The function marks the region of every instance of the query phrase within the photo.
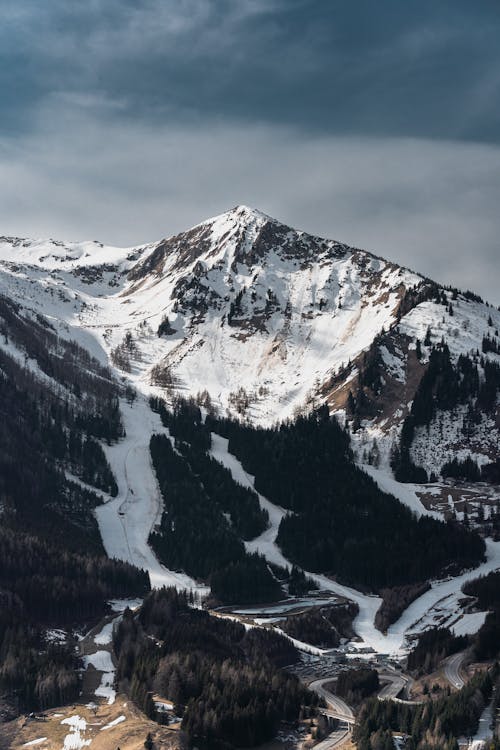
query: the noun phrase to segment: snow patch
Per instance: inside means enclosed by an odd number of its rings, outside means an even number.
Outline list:
[[[109,651],[97,651],[96,653],[83,656],[83,661],[86,668],[91,666],[98,671],[102,672],[101,682],[95,691],[96,696],[106,699],[108,705],[112,705],[115,701],[116,697],[116,691],[114,690],[115,668]]]
[[[99,633],[95,635],[93,640],[96,645],[107,645],[111,643],[113,634],[113,628],[115,620],[111,622],[106,624],[105,624]]]
[[[85,733],[87,726],[86,720],[78,715],[77,715],[61,720],[61,725],[68,725],[70,729],[69,733],[65,736],[62,750],[80,750],[91,745],[91,739],[86,739],[82,737],[82,733]]]
[[[44,737],[36,739],[30,741],[23,744],[23,747],[35,746],[41,744],[47,740],[47,737]]]
[[[116,726],[126,720],[126,716],[122,715],[120,716],[103,727],[102,727],[100,731],[105,731],[110,729]]]

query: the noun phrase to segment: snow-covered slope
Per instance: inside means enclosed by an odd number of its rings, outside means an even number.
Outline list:
[[[480,351],[484,335],[499,343],[500,312],[475,297],[444,289],[406,269],[340,243],[296,231],[255,210],[240,205],[185,232],[153,244],[124,249],[104,246],[95,242],[72,243],[0,238],[0,292],[34,313],[46,317],[62,337],[75,339],[102,362],[110,364],[145,394],[152,393],[195,395],[206,390],[215,406],[265,425],[291,416],[299,409],[327,399],[332,412],[349,415],[348,396],[360,387],[360,376],[365,378],[364,391],[373,402],[357,419],[355,443],[361,461],[376,438],[379,465],[387,469],[391,451],[428,361],[431,345],[445,341],[455,362],[459,355]],[[480,465],[494,459],[499,438],[498,410],[474,426],[467,449],[459,432],[464,416],[436,418],[428,433],[416,430],[412,458],[437,473],[444,460],[472,453]],[[378,366],[381,391],[375,398],[365,377],[373,359]],[[500,355],[490,350],[485,356],[500,363]],[[422,353],[416,357],[417,341]]]
[[[353,446],[360,462],[370,462],[377,482],[419,512],[426,512],[421,500],[437,495],[454,505],[447,488],[400,485],[390,476],[389,456],[429,361],[432,344],[446,342],[453,362],[462,354],[480,352],[485,335],[498,342],[500,312],[473,296],[446,290],[414,273],[364,251],[297,231],[243,205],[183,233],[152,244],[126,248],[107,247],[95,242],[70,243],[0,237],[0,293],[21,307],[25,316],[47,321],[60,337],[77,342],[142,393],[135,407],[122,407],[128,440],[105,450],[119,484],[119,497],[97,512],[107,552],[148,567],[158,584],[165,581],[194,586],[186,577],[160,568],[147,546],[147,537],[160,506],[148,454],[149,431],[162,429],[142,397],[157,393],[169,398],[176,394],[207,397],[223,415],[227,410],[259,424],[270,424],[325,400],[340,417],[349,416],[353,429]],[[482,465],[498,456],[499,411],[484,414],[464,440],[463,411],[438,413],[428,428],[417,428],[412,446],[412,460],[438,474],[443,461],[472,454]],[[0,346],[32,370],[36,378],[48,377],[10,341],[0,335]],[[256,548],[273,556],[279,509],[270,509],[273,523]],[[358,396],[362,389],[368,403],[356,417],[349,410],[349,392]],[[366,628],[372,633],[374,600],[368,600]],[[415,618],[393,634],[399,642]],[[490,350],[483,356],[500,363],[500,355]]]
[[[387,467],[390,448],[397,436],[427,362],[430,348],[423,343],[429,330],[431,343],[446,341],[453,358],[480,350],[483,336],[494,336],[500,327],[500,312],[473,297],[446,291],[413,272],[346,245],[296,231],[255,210],[241,205],[185,232],[153,244],[124,249],[104,246],[95,242],[71,243],[0,238],[0,293],[47,318],[62,337],[75,339],[102,362],[110,363],[145,394],[159,390],[167,395],[177,391],[185,395],[208,391],[214,405],[264,425],[293,415],[299,409],[327,399],[333,412],[345,413],[349,391],[355,392],[368,355],[375,352],[382,367],[383,392],[372,413],[363,414],[357,441],[359,455],[376,436],[382,465]],[[441,463],[459,448],[453,429],[437,424],[434,430],[439,436],[429,441],[417,433],[414,448],[416,461]],[[498,419],[493,415],[477,428],[472,450],[481,464],[491,459],[498,441]],[[415,354],[418,339],[423,350],[419,360]],[[500,362],[500,355],[490,352],[485,355]]]
[[[0,291],[50,318],[64,336],[75,337],[103,359],[131,333],[131,377],[141,389],[148,392],[155,365],[157,382],[162,382],[158,369],[168,369],[165,378],[186,394],[207,389],[217,406],[245,412],[250,418],[263,422],[290,416],[325,379],[368,347],[377,333],[393,324],[397,307],[404,290],[420,281],[418,276],[369,254],[329,240],[313,237],[291,229],[254,210],[241,206],[185,233],[153,245],[121,250],[93,243],[67,244],[4,238],[0,243]],[[170,324],[161,338],[156,331],[166,315]]]

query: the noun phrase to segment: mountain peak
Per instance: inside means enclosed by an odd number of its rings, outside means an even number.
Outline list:
[[[264,223],[269,222],[278,223],[274,218],[257,209],[244,204],[239,204],[220,214],[211,217],[204,220],[195,226],[194,229],[204,226],[211,225],[214,227],[228,225],[248,226],[257,222]]]

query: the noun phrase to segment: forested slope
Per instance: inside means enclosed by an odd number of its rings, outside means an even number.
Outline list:
[[[108,371],[76,344],[60,339],[45,318],[28,314],[6,298],[0,298],[0,693],[10,702],[13,711],[40,709],[76,698],[80,686],[73,645],[49,645],[43,635],[48,627],[74,627],[103,614],[109,598],[143,595],[151,588],[146,572],[106,557],[92,510],[102,501],[102,493],[116,494],[116,484],[99,441],[114,441],[123,435],[118,406],[119,389]]]
[[[426,516],[419,518],[392,496],[381,491],[373,480],[355,465],[351,454],[348,435],[328,413],[327,407],[322,407],[309,415],[273,428],[259,428],[226,419],[206,418],[210,429],[229,438],[229,450],[237,456],[247,471],[255,476],[255,488],[273,502],[292,511],[281,522],[277,541],[286,557],[308,570],[335,574],[341,581],[359,588],[371,590],[424,581],[447,570],[452,571],[477,564],[484,556],[484,542],[475,534],[454,523],[446,524]]]
[[[163,589],[150,594],[137,615],[126,613],[115,634],[114,645],[119,658],[117,676],[121,685],[149,716],[158,719],[152,699],[152,691],[175,704],[175,711],[182,716],[182,729],[190,746],[210,748],[250,747],[271,739],[275,734],[282,720],[297,722],[302,706],[307,711],[313,711],[319,699],[303,687],[297,678],[279,669],[278,665],[289,664],[297,658],[297,652],[291,643],[274,632],[258,629],[247,631],[240,623],[211,616],[206,612],[190,608],[187,596],[172,589]]]

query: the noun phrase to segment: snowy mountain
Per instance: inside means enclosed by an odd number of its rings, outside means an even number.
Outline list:
[[[239,207],[189,231],[151,246],[121,250],[90,243],[67,245],[5,239],[0,246],[0,291],[50,318],[64,335],[77,337],[104,360],[128,337],[132,380],[146,392],[163,369],[169,370],[174,388],[194,394],[207,388],[216,406],[234,408],[236,401],[255,421],[264,422],[290,416],[324,382],[371,344],[377,333],[393,324],[399,302],[407,289],[421,281],[415,274],[345,245],[299,233],[247,207]],[[159,325],[167,318],[163,336],[158,336]]]
[[[3,238],[0,243],[0,293],[48,319],[62,337],[76,340],[103,363],[111,365],[143,392],[198,394],[207,390],[215,407],[266,425],[325,399],[333,412],[349,417],[356,428],[354,443],[362,459],[377,440],[378,460],[385,469],[420,380],[427,367],[432,346],[446,342],[453,362],[482,348],[485,336],[493,343],[483,357],[498,362],[500,312],[473,295],[445,289],[410,271],[359,249],[292,229],[257,211],[241,205],[186,232],[149,245],[125,249],[106,247],[98,243],[67,243]],[[493,460],[498,442],[498,410],[481,416],[469,436],[469,452],[461,432],[468,405],[464,401],[456,418],[435,415],[436,424],[430,425],[431,441],[417,429],[411,450],[413,459],[437,474],[443,462],[470,454],[482,465]]]
[[[193,396],[222,418],[228,413],[247,423],[266,427],[324,403],[349,427],[354,456],[384,492],[392,494],[418,515],[469,521],[487,537],[498,533],[499,345],[500,312],[471,293],[445,288],[415,273],[359,249],[294,230],[257,211],[241,206],[173,237],[139,247],[113,248],[96,242],[70,243],[12,238],[0,238],[0,367],[6,398],[11,400],[2,435],[6,466],[15,468],[10,485],[1,488],[12,528],[24,527],[41,536],[62,528],[78,552],[92,544],[110,556],[148,570],[153,586],[168,584],[206,592],[206,579],[181,565],[163,566],[149,547],[150,534],[161,529],[165,540],[176,530],[168,518],[150,455],[151,434],[173,435],[146,403],[149,396]],[[315,579],[321,589],[357,602],[361,610],[354,629],[376,650],[398,650],[417,622],[453,622],[464,616],[459,606],[461,577],[449,584],[449,606],[436,610],[445,582],[436,583],[391,627],[392,641],[373,627],[380,599],[345,587],[325,575]],[[289,565],[276,541],[288,505],[257,496],[269,524],[259,537],[244,540],[247,554],[257,552],[279,566]],[[31,468],[33,476],[45,472],[39,502],[22,506],[23,468],[14,457],[23,451],[38,458]],[[251,488],[253,481],[217,435],[211,437],[211,455],[230,470],[237,482]],[[498,568],[498,542],[490,541],[481,573]],[[224,511],[218,521],[233,533],[230,513]]]

